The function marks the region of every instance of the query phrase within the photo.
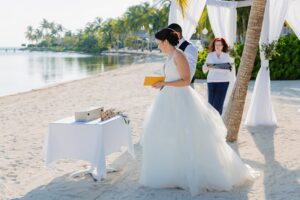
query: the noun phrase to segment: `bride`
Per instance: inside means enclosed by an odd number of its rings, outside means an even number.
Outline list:
[[[181,188],[190,191],[191,195],[196,195],[204,191],[226,191],[230,190],[234,187],[239,186],[252,181],[255,177],[256,172],[247,165],[243,163],[239,157],[226,142],[225,138],[227,133],[226,127],[217,111],[197,94],[190,86],[190,72],[187,60],[183,52],[175,48],[179,41],[178,36],[173,29],[165,28],[155,34],[155,36],[159,49],[168,56],[164,71],[166,78],[164,82],[159,82],[153,85],[154,88],[161,89],[150,109],[146,117],[141,142],[143,149],[143,157],[140,181],[141,185],[157,188]]]

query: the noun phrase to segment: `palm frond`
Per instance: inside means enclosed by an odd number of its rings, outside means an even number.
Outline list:
[[[178,3],[180,7],[182,12],[182,16],[184,17],[185,16],[185,12],[188,6],[188,0],[177,0],[177,4]]]

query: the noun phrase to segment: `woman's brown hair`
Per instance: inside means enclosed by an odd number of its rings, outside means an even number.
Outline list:
[[[217,42],[221,42],[223,46],[222,51],[222,52],[227,53],[229,49],[229,47],[224,38],[216,38],[210,43],[209,48],[209,52],[214,52],[215,50],[215,43]]]

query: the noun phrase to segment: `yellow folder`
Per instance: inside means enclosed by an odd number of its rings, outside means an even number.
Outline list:
[[[151,86],[155,83],[160,82],[165,80],[165,77],[163,76],[146,76],[144,80],[144,86]]]

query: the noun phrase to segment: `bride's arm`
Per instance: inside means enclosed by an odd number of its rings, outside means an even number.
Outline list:
[[[182,87],[190,85],[190,71],[188,62],[183,52],[179,51],[177,51],[175,56],[174,57],[174,61],[180,76],[180,79],[175,81],[169,82],[160,82],[153,85],[153,87],[158,88],[165,86]]]

